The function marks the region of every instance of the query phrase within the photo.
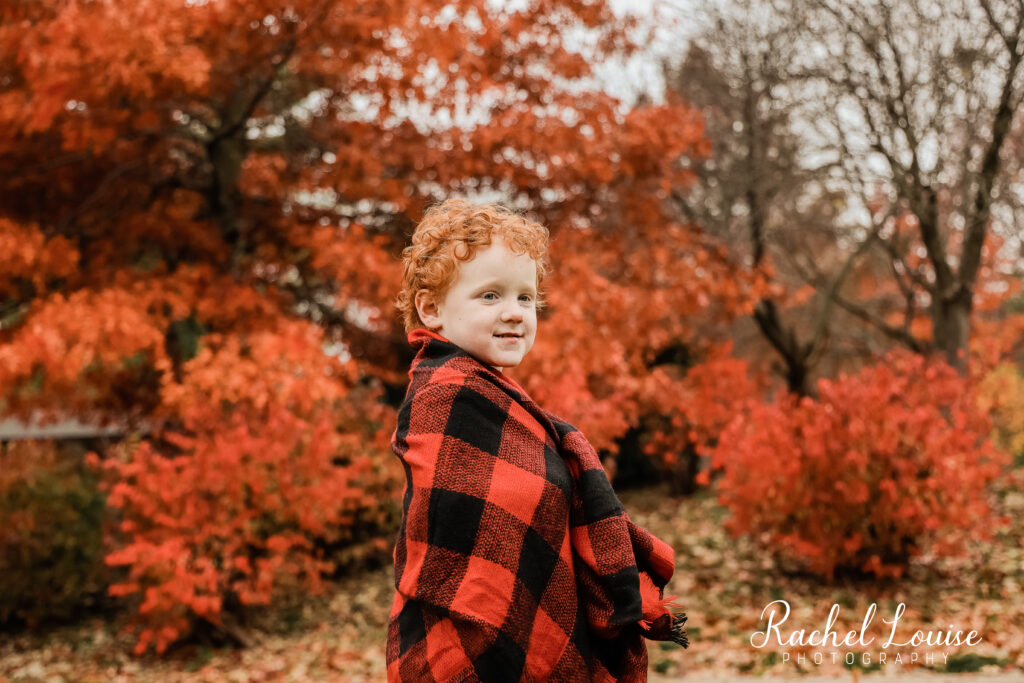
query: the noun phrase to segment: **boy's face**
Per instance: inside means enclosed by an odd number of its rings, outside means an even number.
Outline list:
[[[459,264],[455,280],[440,301],[434,304],[425,289],[417,294],[416,305],[421,319],[427,327],[434,330],[477,358],[499,370],[518,365],[533,345],[537,330],[536,300],[537,264],[529,255],[516,253],[508,249],[499,236],[489,245],[478,249],[471,260]]]

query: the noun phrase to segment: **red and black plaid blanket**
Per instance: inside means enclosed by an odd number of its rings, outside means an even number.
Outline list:
[[[606,476],[595,450],[580,432],[533,402],[519,385],[431,330],[410,331],[409,342],[419,350],[410,370],[411,383],[399,412],[392,444],[405,469],[404,515],[394,553],[396,593],[388,628],[387,667],[389,681],[646,681],[647,655],[644,638],[688,644],[683,627],[685,614],[672,615],[661,592],[675,570],[672,548],[630,521]]]

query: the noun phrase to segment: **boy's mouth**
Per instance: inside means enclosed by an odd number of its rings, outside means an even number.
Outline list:
[[[499,334],[493,335],[500,338],[517,339],[521,337],[523,335],[517,334],[512,334],[508,333],[510,334]]]

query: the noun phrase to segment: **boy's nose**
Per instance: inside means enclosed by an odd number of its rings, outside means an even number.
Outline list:
[[[522,312],[517,302],[513,302],[513,304],[504,306],[502,312],[502,320],[522,320]]]

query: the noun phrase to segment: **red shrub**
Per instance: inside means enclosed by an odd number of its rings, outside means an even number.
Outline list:
[[[723,472],[719,484],[720,501],[733,512],[726,526],[735,534],[763,534],[779,553],[800,559],[811,571],[831,577],[837,567],[854,568],[880,576],[900,576],[910,556],[918,555],[928,546],[939,555],[956,552],[966,531],[986,538],[992,524],[985,493],[987,485],[999,475],[1006,457],[987,441],[992,427],[986,414],[979,409],[970,383],[944,364],[927,362],[918,356],[897,352],[882,363],[836,381],[819,381],[820,399],[784,397],[772,404],[759,404],[747,415],[736,418],[722,434],[712,464]]]
[[[323,573],[334,567],[317,549],[318,543],[342,541],[359,516],[365,522],[365,511],[380,512],[388,497],[379,482],[384,479],[369,452],[363,452],[337,432],[327,413],[313,425],[283,410],[271,412],[265,422],[253,425],[239,418],[215,431],[175,439],[186,453],[170,457],[160,454],[147,442],[105,462],[114,482],[107,502],[121,511],[124,545],[107,556],[107,564],[127,567],[127,580],[110,587],[112,596],[141,595],[138,612],[142,629],[136,651],[141,654],[153,642],[158,652],[189,631],[196,617],[218,624],[225,599],[232,598],[244,605],[269,603],[275,589],[299,579],[315,592]],[[334,465],[333,459],[347,452],[353,454],[347,466]]]
[[[744,411],[746,406],[764,391],[764,377],[754,375],[745,361],[731,357],[731,343],[712,349],[704,361],[688,370],[670,365],[654,368],[643,381],[638,394],[644,432],[641,442],[642,451],[667,477],[675,493],[691,493],[697,483],[698,457],[710,455],[719,435],[737,413]]]
[[[138,445],[121,447],[103,462],[109,494],[108,503],[120,512],[120,530],[106,563],[126,568],[126,579],[110,588],[111,594],[139,599],[138,615],[141,633],[136,652],[143,653],[152,643],[158,652],[189,631],[197,618],[218,624],[226,604],[267,604],[276,590],[301,583],[314,591],[334,564],[322,548],[341,545],[358,535],[381,531],[389,517],[397,474],[387,453],[391,410],[378,402],[378,391],[334,380],[342,369],[322,352],[319,338],[300,328],[289,334],[253,334],[244,345],[232,338],[219,345],[214,340],[188,364],[187,382],[169,385],[165,402],[178,408],[183,427]]]

